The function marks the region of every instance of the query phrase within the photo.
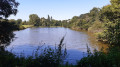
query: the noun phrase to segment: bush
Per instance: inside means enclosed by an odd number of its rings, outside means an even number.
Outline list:
[[[109,48],[107,53],[105,53],[102,51],[96,51],[92,54],[90,54],[86,57],[82,58],[78,63],[77,67],[120,67],[120,48],[118,47],[111,47]]]
[[[103,32],[99,32],[94,34],[97,36],[97,39],[104,40],[105,38],[105,34]]]

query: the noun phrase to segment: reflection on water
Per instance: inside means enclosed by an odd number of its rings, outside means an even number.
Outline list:
[[[63,43],[66,44],[67,51],[68,55],[67,59],[64,61],[69,61],[67,62],[75,64],[76,62],[76,60],[80,60],[83,56],[86,56],[87,46],[86,48],[87,44],[93,51],[94,48],[99,49],[103,46],[101,45],[100,45],[97,43],[91,43],[93,42],[89,40],[92,40],[91,37],[89,37],[87,33],[83,32],[75,31],[68,28],[64,28],[58,27],[60,28],[29,28],[24,30],[13,32],[15,33],[17,38],[11,43],[11,45],[6,48],[6,49],[10,51],[13,48],[12,52],[16,54],[17,55],[16,53],[21,53],[21,52],[25,53],[25,56],[29,56],[27,55],[31,56],[33,51],[39,46],[43,45],[44,44],[45,46],[49,46],[48,45],[54,48],[55,44],[59,44],[59,43],[63,36],[65,36],[65,39]]]

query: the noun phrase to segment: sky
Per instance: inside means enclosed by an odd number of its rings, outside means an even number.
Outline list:
[[[29,15],[32,14],[37,14],[40,18],[43,17],[47,18],[48,15],[52,16],[53,19],[60,20],[65,20],[70,19],[74,16],[78,16],[82,14],[87,13],[94,7],[98,7],[101,8],[106,5],[110,4],[110,0],[15,0],[21,4],[18,7],[18,12],[16,16],[12,15],[7,19],[18,19],[27,20],[28,22],[29,18]]]

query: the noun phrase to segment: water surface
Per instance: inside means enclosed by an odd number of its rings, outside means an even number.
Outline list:
[[[91,47],[91,50],[95,49],[99,49],[103,46],[101,45],[100,45],[97,43],[92,43],[91,39],[92,41],[92,39],[87,33],[78,31],[75,31],[68,28],[63,28],[60,27],[56,28],[29,28],[24,30],[18,31],[13,32],[17,35],[15,36],[16,38],[6,49],[10,51],[11,51],[17,55],[21,54],[19,53],[24,53],[25,56],[32,56],[32,54],[35,50],[36,48],[37,50],[38,46],[40,46],[44,45],[41,49],[47,46],[52,46],[50,47],[54,48],[56,43],[56,46],[58,43],[59,45],[59,43],[63,36],[64,37],[65,35],[65,39],[63,43],[66,45],[68,56],[66,60],[64,60],[70,62],[68,63],[76,64],[76,60],[80,60],[83,56],[86,56],[87,48],[88,45],[90,49]]]

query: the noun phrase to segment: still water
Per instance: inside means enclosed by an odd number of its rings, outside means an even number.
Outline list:
[[[43,46],[39,49],[43,49],[45,47],[49,46],[53,48],[55,47],[55,44],[59,44],[60,40],[65,36],[65,38],[63,44],[65,44],[67,49],[67,53],[68,55],[65,61],[68,61],[69,63],[76,64],[76,61],[81,59],[82,57],[86,56],[87,52],[87,47],[88,45],[91,50],[97,49],[99,50],[102,46],[105,47],[97,42],[95,42],[96,40],[88,34],[85,32],[75,31],[68,28],[65,28],[59,27],[57,28],[28,28],[24,30],[17,31],[13,32],[17,35],[14,36],[16,37],[14,41],[5,49],[9,51],[10,51],[17,55],[21,54],[22,52],[24,55],[25,56],[32,56],[32,54],[38,47],[39,46]]]

